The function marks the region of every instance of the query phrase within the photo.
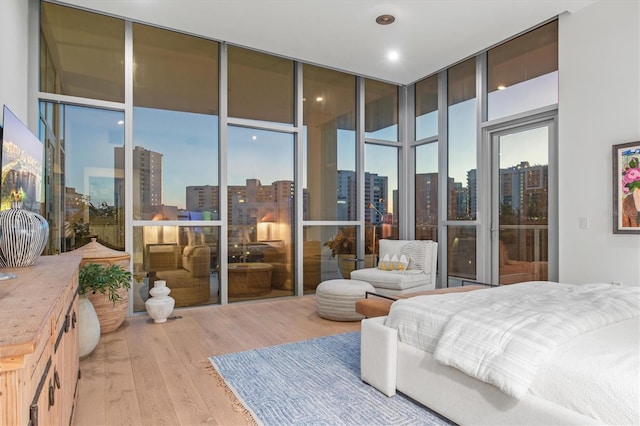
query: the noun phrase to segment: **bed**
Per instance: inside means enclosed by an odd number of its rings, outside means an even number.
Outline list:
[[[421,296],[395,302],[388,316],[362,320],[361,334],[361,378],[388,396],[400,391],[458,424],[577,424],[640,424],[640,316],[640,287],[625,287],[602,284],[577,285],[543,282],[529,282],[475,292]]]

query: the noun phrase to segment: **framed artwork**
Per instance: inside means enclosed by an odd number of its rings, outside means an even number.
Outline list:
[[[619,234],[640,234],[640,141],[629,143],[614,145],[613,150],[613,232]]]

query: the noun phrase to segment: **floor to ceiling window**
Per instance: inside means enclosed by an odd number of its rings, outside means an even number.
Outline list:
[[[489,248],[491,222],[482,203],[489,191],[487,144],[478,135],[514,128],[495,126],[529,117],[554,110],[557,99],[557,22],[551,22],[407,87],[403,87],[173,31],[45,2],[41,3],[40,65],[41,135],[46,147],[45,200],[51,231],[50,253],[73,250],[95,235],[105,244],[131,253],[134,273],[143,280],[134,286],[134,311],[143,311],[149,288],[155,280],[166,280],[179,307],[314,292],[320,281],[349,275],[349,268],[375,265],[378,240],[384,238],[440,239],[440,254],[446,257],[441,285],[458,284],[462,279],[491,280],[488,258],[499,259]],[[527,193],[527,213],[502,210],[501,227],[516,216],[540,231],[532,237],[518,227],[519,241],[505,251],[511,260],[540,263],[553,258],[553,224],[531,209],[543,203],[537,195]],[[506,133],[500,149],[513,149]],[[527,170],[526,179],[535,180],[533,170]],[[533,169],[532,157],[521,158]],[[555,277],[550,262],[547,277]],[[548,168],[553,169],[551,150]],[[508,169],[519,164],[503,164]]]
[[[448,100],[448,142],[447,221],[447,242],[448,276],[457,278],[476,279],[476,230],[475,223],[477,203],[477,131],[476,108],[476,59],[471,58],[449,69],[447,94]]]
[[[303,65],[303,164],[303,216],[305,223],[313,221],[315,225],[305,225],[303,229],[303,286],[306,293],[314,292],[318,284],[325,279],[348,277],[357,256],[359,243],[356,224],[359,193],[356,166],[356,76],[310,65]]]
[[[133,52],[133,135],[132,160],[133,264],[135,273],[146,278],[134,287],[134,310],[144,310],[144,301],[156,280],[165,280],[178,307],[219,302],[218,252],[220,236],[219,228],[211,223],[220,218],[218,154],[218,91],[218,43],[203,39],[145,25],[132,24]]]
[[[376,267],[376,257],[379,251],[377,241],[382,238],[389,239],[399,239],[399,232],[400,204],[398,187],[399,137],[399,98],[398,87],[394,85],[365,78],[364,84],[365,98],[364,112],[365,138],[364,163],[364,222],[365,250],[364,267]],[[385,145],[377,141],[388,141]]]
[[[229,125],[227,129],[227,213],[228,235],[227,239],[228,257],[227,279],[228,297],[229,302],[259,298],[289,296],[295,293],[294,269],[295,205],[294,168],[294,133],[272,130],[281,126],[292,127],[294,120],[294,65],[292,61],[228,45],[228,87]]]
[[[557,273],[557,245],[554,241],[557,234],[554,179],[556,171],[553,154],[556,148],[555,111],[548,109],[558,102],[558,22],[553,21],[487,51],[487,98],[488,120],[501,117],[503,122],[489,126],[482,144],[485,149],[491,150],[491,200],[489,204],[491,216],[486,234],[491,236],[491,254],[490,278],[492,283],[509,284],[525,281],[553,279]],[[533,111],[529,116],[521,117],[523,111]]]
[[[45,192],[46,214],[50,227],[49,253],[57,253],[71,251],[89,242],[91,237],[96,237],[106,245],[121,250],[125,249],[125,231],[124,165],[121,155],[125,141],[123,112],[100,107],[72,105],[43,100],[40,104],[40,136],[45,144]],[[41,3],[40,35],[40,70],[39,83],[40,91],[52,97],[70,96],[95,100],[99,103],[124,102],[124,21],[49,3]]]
[[[438,241],[439,215],[438,207],[439,203],[439,181],[438,166],[439,162],[438,123],[438,103],[439,97],[438,76],[437,74],[415,83],[415,140],[420,141],[418,145],[414,147],[415,175],[415,239]]]

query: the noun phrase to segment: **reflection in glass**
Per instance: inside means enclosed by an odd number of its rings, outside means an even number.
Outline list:
[[[218,43],[187,35],[139,24],[133,24],[134,81],[133,140],[133,220],[210,220],[219,218],[218,143]]]
[[[509,284],[518,282],[548,279],[548,127],[544,126],[526,131],[504,135],[499,138],[499,156],[500,160],[499,185],[499,267],[500,284]]]
[[[376,139],[390,141],[398,141],[398,107],[399,103],[398,92],[398,86],[391,84],[369,79],[365,79],[365,105],[364,109],[365,117],[365,138]]]
[[[218,67],[218,43],[213,41],[145,25],[133,23],[134,82],[133,102],[136,107],[141,107],[217,115],[218,111],[219,86]]]
[[[218,155],[218,116],[145,108],[134,108],[133,193],[133,205],[134,219],[143,220],[214,220],[219,218]]]
[[[458,226],[448,226],[448,233],[447,249],[448,261],[449,286],[459,285],[459,279],[463,279],[476,280],[476,230],[475,226],[468,226],[464,227]]]
[[[294,150],[293,135],[249,128],[230,126],[228,133],[228,223],[229,227],[228,244],[229,253],[228,286],[229,302],[257,298],[294,295],[293,264],[293,229],[294,195],[293,172]]]
[[[394,147],[371,144],[365,144],[365,172],[364,181],[365,192],[364,196],[365,206],[365,225],[374,229],[372,241],[382,238],[398,239],[398,150]],[[374,246],[374,252],[378,249]]]
[[[124,146],[124,127],[122,123],[125,115],[121,112],[85,107],[41,102],[40,111],[46,113],[41,118],[41,130],[46,141],[46,166],[45,175],[50,178],[45,181],[46,213],[50,226],[50,247],[53,252],[66,252],[87,244],[93,236],[103,244],[116,250],[125,250],[125,238],[124,191],[125,185],[123,152]]]
[[[558,103],[558,22],[554,21],[489,50],[487,54],[488,78],[488,119],[490,120],[548,105]]]
[[[292,125],[294,116],[294,62],[287,59],[233,46],[228,46],[228,110],[229,117],[243,118],[260,121]]]
[[[415,167],[416,172],[415,179],[415,231],[416,239],[438,241],[438,149],[438,143],[435,142],[418,146],[415,149],[416,166]]]
[[[134,312],[145,311],[144,303],[149,297],[149,290],[157,280],[165,280],[167,285],[171,290],[170,296],[175,299],[176,307],[180,307],[219,303],[219,285],[217,269],[218,261],[218,250],[220,238],[218,227],[160,226],[133,227],[133,253],[132,258],[134,275],[133,296]]]
[[[303,231],[303,285],[305,293],[314,293],[317,286],[320,282],[332,279],[349,278],[351,272],[356,268],[373,267],[375,263],[375,254],[370,250],[366,250],[365,258],[362,262],[357,259],[358,245],[358,226],[304,226]],[[368,236],[374,236],[371,227]],[[375,241],[367,239],[372,245]]]
[[[448,165],[448,220],[475,220],[477,202],[476,179],[476,86],[475,57],[448,69]]]
[[[303,67],[303,115],[304,127],[303,132],[304,202],[303,219],[308,220],[357,220],[356,153],[355,122],[355,76],[306,64]]]
[[[44,92],[117,102],[124,102],[124,20],[88,12],[47,2],[39,2],[41,7],[40,22],[40,90]]]
[[[429,137],[434,136],[438,134],[438,76],[434,75],[416,83],[415,88],[415,140],[420,140]]]

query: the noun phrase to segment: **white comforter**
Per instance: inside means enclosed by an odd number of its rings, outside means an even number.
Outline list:
[[[518,399],[525,394],[548,355],[560,344],[583,333],[640,315],[640,287],[624,287],[605,284],[574,285],[544,282],[531,282],[465,293],[421,296],[394,302],[386,322],[387,326],[398,329],[400,341],[432,353],[437,362],[454,367],[478,379],[496,386],[504,392]]]

